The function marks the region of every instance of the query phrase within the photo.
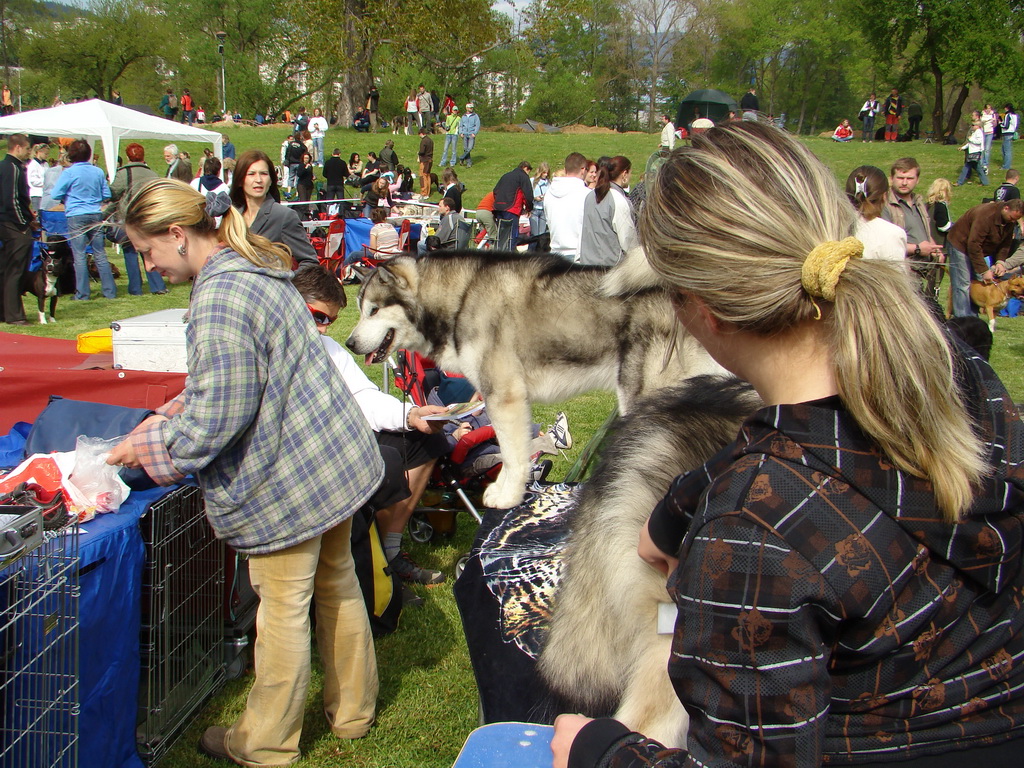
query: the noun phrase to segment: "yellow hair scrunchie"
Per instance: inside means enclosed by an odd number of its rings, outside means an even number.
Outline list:
[[[862,258],[864,247],[860,240],[852,236],[839,241],[828,241],[820,244],[810,251],[802,266],[802,286],[811,297],[819,297],[831,302],[835,299],[836,286],[840,276],[851,258]]]

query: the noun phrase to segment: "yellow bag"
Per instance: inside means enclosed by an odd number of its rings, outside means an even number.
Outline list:
[[[106,328],[82,333],[77,336],[77,352],[86,354],[109,353],[113,353],[112,334],[112,329]]]

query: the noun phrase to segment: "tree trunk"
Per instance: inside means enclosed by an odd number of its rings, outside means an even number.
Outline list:
[[[366,105],[366,95],[372,83],[372,75],[370,65],[374,50],[373,45],[365,39],[359,28],[359,22],[365,14],[364,0],[345,0],[344,44],[345,60],[347,64],[347,70],[341,74],[341,85],[336,108],[338,126],[350,126],[356,112]]]
[[[932,131],[934,140],[941,143],[944,137],[942,125],[944,113],[944,96],[943,73],[938,63],[935,46],[931,47],[930,66],[935,85],[935,97],[932,115]]]
[[[971,83],[966,82],[961,85],[960,90],[955,101],[950,110],[946,127],[946,133],[951,135],[955,133],[956,128],[961,118],[964,103],[968,97]]]

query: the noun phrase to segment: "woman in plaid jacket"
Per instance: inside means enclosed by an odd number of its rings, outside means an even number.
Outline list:
[[[188,376],[184,393],[149,419],[110,454],[109,462],[142,467],[158,483],[171,484],[193,473],[203,489],[207,515],[217,536],[249,556],[251,582],[261,600],[257,618],[256,677],[244,712],[230,728],[209,727],[199,746],[204,753],[244,765],[287,765],[300,758],[299,741],[310,677],[310,602],[317,606],[317,645],[324,664],[324,711],[333,734],[347,739],[365,736],[374,718],[377,684],[374,646],[350,551],[351,517],[380,486],[384,467],[371,432],[336,368],[325,353],[307,307],[291,283],[289,250],[249,231],[225,192],[211,192],[207,198],[179,181],[160,179],[146,183],[126,206],[125,229],[147,266],[174,283],[193,282],[187,328]]]

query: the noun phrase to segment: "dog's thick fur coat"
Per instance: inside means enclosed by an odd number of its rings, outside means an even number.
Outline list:
[[[399,257],[383,264],[365,280],[358,297],[360,319],[346,343],[351,350],[381,363],[394,348],[410,348],[431,358],[444,369],[464,373],[483,395],[505,461],[499,478],[485,491],[484,502],[489,507],[508,508],[522,501],[529,469],[530,403],[558,401],[592,389],[615,389],[623,414],[642,393],[664,387],[698,374],[722,371],[697,342],[679,331],[667,294],[661,289],[639,290],[625,297],[602,297],[597,290],[608,270],[574,267],[558,256],[544,255],[529,257],[470,251],[432,254],[420,259]]]
[[[658,603],[669,603],[665,576],[639,558],[637,548],[640,530],[677,475],[700,466],[735,437],[740,423],[761,404],[753,389],[737,380],[704,375],[690,380],[686,385],[661,390],[638,400],[633,411],[616,423],[600,462],[584,486],[570,520],[570,532],[546,642],[539,661],[540,673],[554,690],[581,712],[597,715],[614,711],[617,718],[631,728],[671,746],[684,746],[688,720],[667,675],[672,635],[657,633]]]

